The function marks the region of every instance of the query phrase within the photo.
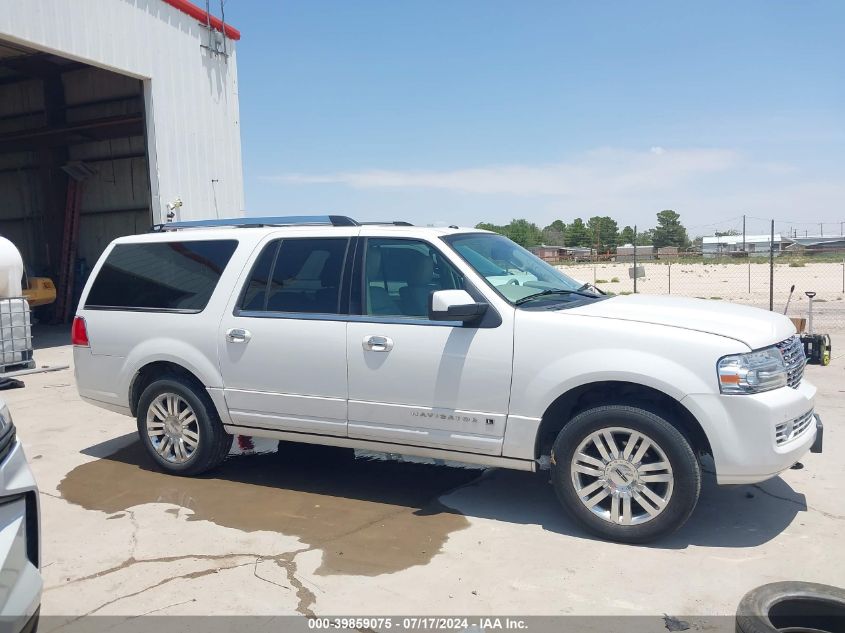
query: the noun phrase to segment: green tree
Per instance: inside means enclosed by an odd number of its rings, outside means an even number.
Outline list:
[[[550,225],[546,226],[544,230],[553,230],[561,232],[564,232],[566,228],[566,224],[562,220],[558,219],[553,221]]]
[[[634,229],[630,226],[625,226],[620,233],[619,238],[618,245],[633,244],[634,242]]]
[[[492,231],[505,236],[524,247],[528,247],[537,245],[541,243],[543,238],[542,231],[533,223],[525,219],[514,219],[508,224],[503,226],[484,222],[477,224],[475,228]]]
[[[653,243],[655,247],[672,246],[682,248],[688,245],[689,241],[686,230],[680,222],[680,215],[672,210],[664,210],[656,214],[657,218],[658,226],[653,229]]]
[[[575,218],[566,228],[565,234],[566,244],[570,246],[590,246],[591,240],[586,226],[581,218]]]
[[[485,230],[494,232],[504,234],[504,229],[505,227],[497,225],[490,223],[481,222],[476,225],[475,228],[481,230]]]
[[[554,221],[543,229],[542,234],[542,242],[547,245],[562,246],[566,245],[565,235],[566,225],[563,221],[558,219]]]
[[[649,229],[644,231],[638,231],[636,237],[636,245],[654,245],[654,235],[655,229]]]
[[[616,221],[607,216],[595,216],[590,218],[587,224],[587,230],[591,246],[598,246],[599,251],[606,252],[616,247],[619,237],[618,225]]]
[[[510,224],[505,227],[507,231],[506,235],[512,240],[523,247],[529,247],[541,244],[543,236],[541,231],[535,223],[530,222],[526,219],[513,219]]]

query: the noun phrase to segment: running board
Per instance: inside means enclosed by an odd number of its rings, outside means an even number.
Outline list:
[[[535,461],[463,452],[409,445],[405,445],[335,436],[310,434],[231,425],[224,425],[224,429],[230,434],[269,438],[303,443],[352,448],[372,451],[438,459],[469,464],[533,472],[538,469]]]

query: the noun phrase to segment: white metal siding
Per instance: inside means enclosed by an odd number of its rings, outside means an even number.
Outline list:
[[[179,219],[195,219],[242,215],[244,209],[235,44],[227,40],[229,59],[213,55],[200,46],[208,43],[208,31],[193,18],[159,0],[0,0],[0,38],[49,52],[144,80],[153,213],[156,221],[161,221],[166,213],[165,205],[178,196],[184,202]]]

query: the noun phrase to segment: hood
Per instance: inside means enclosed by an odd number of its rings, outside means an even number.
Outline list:
[[[667,326],[715,334],[743,342],[754,350],[782,341],[795,333],[795,328],[788,318],[778,313],[722,301],[670,297],[637,294],[615,297],[560,311],[569,314],[623,320]]]

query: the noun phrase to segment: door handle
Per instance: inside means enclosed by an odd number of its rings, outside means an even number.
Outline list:
[[[388,337],[382,336],[371,336],[369,335],[364,337],[363,342],[363,348],[368,351],[381,352],[388,352],[392,350],[394,345],[393,340]]]
[[[251,334],[248,330],[241,328],[232,328],[226,331],[226,341],[233,343],[244,343],[248,342],[251,338]]]

